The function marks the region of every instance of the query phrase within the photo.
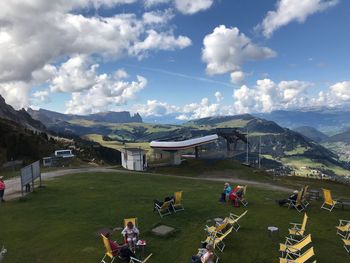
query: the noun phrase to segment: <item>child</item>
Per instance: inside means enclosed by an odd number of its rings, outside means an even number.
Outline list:
[[[130,247],[134,250],[136,243],[138,239],[139,234],[139,230],[134,226],[132,222],[128,222],[126,227],[123,229],[122,234],[123,235],[125,240],[129,245],[129,247]]]
[[[232,189],[229,183],[226,182],[224,185],[224,190],[222,194],[221,195],[220,202],[224,203],[227,199]]]

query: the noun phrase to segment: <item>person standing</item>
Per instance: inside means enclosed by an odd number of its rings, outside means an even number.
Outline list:
[[[227,199],[232,189],[229,183],[227,181],[224,185],[224,189],[222,194],[221,195],[220,202],[223,202],[224,203]]]
[[[0,202],[5,202],[5,200],[3,198],[6,186],[5,185],[3,178],[3,176],[0,176]]]

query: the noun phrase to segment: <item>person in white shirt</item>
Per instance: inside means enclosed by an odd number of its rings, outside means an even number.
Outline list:
[[[123,235],[125,240],[129,245],[131,248],[135,248],[135,246],[139,236],[139,231],[137,227],[133,225],[133,223],[132,222],[128,222],[126,227],[123,229],[122,234]]]
[[[214,261],[214,248],[211,244],[207,244],[206,247],[206,249],[200,249],[198,254],[196,256],[192,256],[192,260],[191,263],[213,263]]]

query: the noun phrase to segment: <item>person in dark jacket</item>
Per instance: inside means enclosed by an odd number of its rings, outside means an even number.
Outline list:
[[[276,200],[276,202],[277,202],[279,206],[283,206],[290,203],[291,202],[293,202],[295,204],[296,201],[298,196],[299,191],[298,190],[294,190],[292,195],[290,195],[288,199],[284,199]]]

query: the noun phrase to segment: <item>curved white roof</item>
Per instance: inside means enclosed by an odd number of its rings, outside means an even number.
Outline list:
[[[210,135],[198,138],[191,139],[182,141],[153,141],[150,143],[150,147],[153,148],[165,150],[178,150],[190,148],[204,144],[206,144],[214,141],[218,139],[218,134],[213,134],[215,135]]]

